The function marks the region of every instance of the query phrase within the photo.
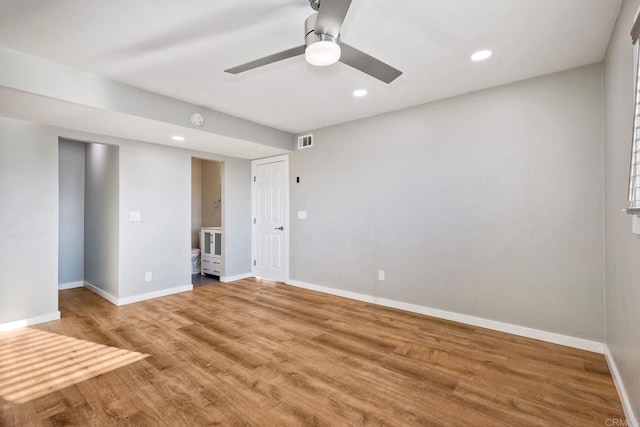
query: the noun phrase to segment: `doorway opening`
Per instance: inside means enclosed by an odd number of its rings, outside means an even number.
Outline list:
[[[192,285],[199,286],[218,283],[220,279],[224,274],[224,255],[222,249],[223,230],[222,225],[222,189],[223,163],[219,161],[210,160],[192,157],[192,164],[191,234],[192,252],[191,256],[192,278]]]
[[[119,147],[89,142],[81,142],[59,138],[59,200],[58,285],[59,290],[81,287],[86,287],[107,299],[117,299],[119,292],[118,268],[119,244]]]

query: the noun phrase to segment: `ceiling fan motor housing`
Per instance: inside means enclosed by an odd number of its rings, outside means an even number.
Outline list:
[[[339,61],[341,56],[341,51],[338,34],[338,38],[328,34],[316,32],[316,26],[318,13],[314,13],[305,20],[305,58],[309,64],[316,66],[326,66],[331,65]]]
[[[327,34],[320,34],[315,32],[316,21],[319,13],[314,13],[308,17],[305,21],[305,45],[308,46],[316,42],[321,41],[328,41],[339,45],[339,39]]]

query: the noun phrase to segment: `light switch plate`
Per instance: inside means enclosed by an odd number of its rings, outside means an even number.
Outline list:
[[[139,211],[130,211],[129,213],[131,222],[140,222],[141,220],[141,212]]]
[[[307,219],[307,211],[298,211],[298,218],[299,220],[303,220]]]

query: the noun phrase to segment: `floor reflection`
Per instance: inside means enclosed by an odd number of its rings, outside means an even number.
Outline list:
[[[18,330],[0,333],[0,401],[2,405],[22,403],[86,380],[148,357],[148,355],[124,349],[117,348],[30,328],[23,328]]]

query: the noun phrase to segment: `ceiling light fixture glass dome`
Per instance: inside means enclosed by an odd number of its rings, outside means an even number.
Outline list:
[[[339,61],[341,54],[341,48],[337,42],[330,40],[320,40],[308,45],[305,50],[305,58],[308,63],[315,66],[326,66],[334,64]]]

